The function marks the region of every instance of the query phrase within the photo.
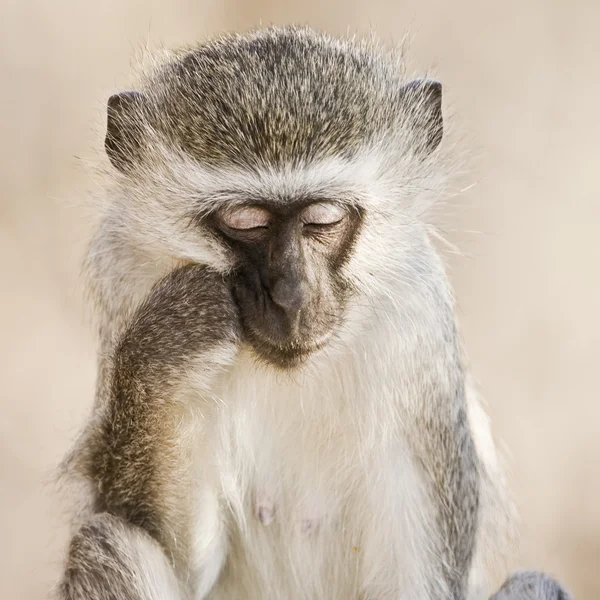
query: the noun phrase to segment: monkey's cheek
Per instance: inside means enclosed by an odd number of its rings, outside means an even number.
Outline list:
[[[244,287],[235,282],[232,282],[230,287],[231,289],[231,294],[234,302],[240,310],[247,300],[247,293]]]
[[[255,319],[257,315],[257,304],[255,296],[247,287],[237,284],[233,284],[231,287],[231,296],[238,315],[241,328],[244,333],[247,334],[252,323]]]

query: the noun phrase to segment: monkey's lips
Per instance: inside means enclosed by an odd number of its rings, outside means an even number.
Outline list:
[[[245,339],[259,358],[270,364],[283,369],[289,369],[299,366],[328,343],[339,320],[330,316],[336,312],[333,306],[329,311],[327,320],[319,315],[311,314],[310,307],[296,315],[293,318],[274,304],[267,293],[262,288],[258,292],[243,285],[233,285],[233,297],[238,307]]]

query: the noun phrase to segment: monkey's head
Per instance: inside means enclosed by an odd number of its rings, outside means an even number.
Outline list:
[[[342,331],[349,311],[364,299],[390,293],[389,284],[402,278],[402,263],[408,264],[423,209],[435,191],[438,170],[434,156],[442,137],[441,85],[428,79],[405,83],[400,60],[368,43],[337,40],[305,28],[271,28],[240,36],[227,36],[180,53],[155,66],[140,82],[139,91],[116,94],[109,99],[106,150],[112,164],[120,224],[150,257],[205,263],[228,275],[248,341],[260,357],[283,368],[298,365]]]

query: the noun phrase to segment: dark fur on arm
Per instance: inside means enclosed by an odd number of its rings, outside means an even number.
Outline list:
[[[185,463],[186,450],[177,432],[185,412],[175,392],[191,360],[202,360],[208,374],[216,368],[215,357],[223,348],[234,349],[238,340],[238,319],[227,281],[221,275],[199,266],[186,266],[171,273],[156,285],[134,314],[116,345],[109,370],[109,401],[97,408],[84,451],[76,460],[77,470],[92,484],[94,516],[83,525],[71,541],[65,574],[59,589],[61,599],[80,600],[109,599],[144,600],[170,596],[176,581],[174,573],[185,571],[188,517]],[[156,589],[150,588],[139,572],[145,569],[161,572]]]

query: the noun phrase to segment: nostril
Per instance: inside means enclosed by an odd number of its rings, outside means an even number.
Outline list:
[[[274,303],[287,311],[298,311],[302,308],[306,301],[308,296],[306,285],[300,281],[291,281],[288,279],[280,279],[271,287],[270,294]]]

